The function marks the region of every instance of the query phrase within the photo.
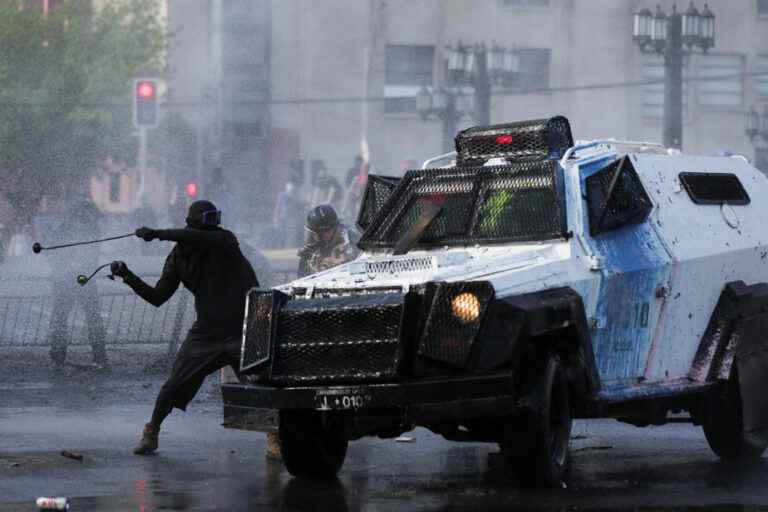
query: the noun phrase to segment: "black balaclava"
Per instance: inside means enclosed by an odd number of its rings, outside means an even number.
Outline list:
[[[217,211],[216,207],[212,202],[205,200],[199,200],[192,203],[189,208],[186,220],[187,226],[197,229],[215,229],[216,225],[206,224],[203,223],[203,213],[209,211]]]

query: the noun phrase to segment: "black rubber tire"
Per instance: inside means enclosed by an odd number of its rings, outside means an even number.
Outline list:
[[[280,411],[279,418],[279,433],[281,454],[286,468],[291,475],[297,477],[309,477],[321,479],[330,479],[335,478],[343,464],[348,446],[348,440],[339,436],[336,432],[323,427],[319,413],[312,411]]]
[[[768,434],[758,435],[743,432],[742,413],[742,405],[739,387],[738,374],[735,367],[730,379],[719,389],[705,395],[702,419],[702,427],[708,443],[713,452],[725,461],[752,461],[760,458],[768,445]]]
[[[539,412],[534,412],[511,419],[505,427],[504,439],[501,444],[502,453],[508,468],[515,474],[522,485],[528,487],[561,487],[569,476],[570,464],[569,444],[572,426],[572,415],[570,389],[565,370],[559,357],[553,354],[548,356],[543,366],[529,379],[528,388],[534,402],[538,404]]]

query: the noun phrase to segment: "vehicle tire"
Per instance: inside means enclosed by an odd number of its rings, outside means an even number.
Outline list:
[[[744,432],[742,420],[742,404],[739,387],[738,373],[735,366],[731,378],[723,386],[705,395],[702,419],[702,427],[708,443],[713,452],[725,461],[747,461],[759,459],[768,445],[768,434],[758,435]]]
[[[550,355],[543,366],[530,378],[527,385],[535,410],[527,414],[510,419],[504,430],[504,438],[501,444],[502,453],[509,469],[514,472],[522,485],[529,487],[560,487],[567,478],[570,467],[569,446],[572,424],[572,416],[570,388],[564,367],[558,355]]]
[[[291,475],[297,477],[311,477],[325,479],[335,478],[345,459],[348,444],[348,440],[332,430],[324,427],[319,413],[312,411],[279,411],[279,429],[280,447],[284,464]]]

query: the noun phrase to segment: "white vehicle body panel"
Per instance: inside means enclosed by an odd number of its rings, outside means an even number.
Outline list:
[[[598,373],[603,387],[600,396],[608,400],[648,387],[694,385],[699,377],[689,374],[704,331],[726,282],[741,280],[748,284],[768,282],[768,201],[768,178],[741,158],[707,157],[663,154],[659,151],[622,153],[617,143],[596,147],[585,156],[562,160],[568,227],[573,236],[567,240],[415,250],[403,256],[392,256],[389,252],[363,253],[353,262],[288,283],[278,289],[291,293],[301,290],[310,295],[317,289],[354,289],[399,288],[404,289],[431,281],[491,281],[498,298],[560,287],[570,287],[581,295],[590,328]],[[584,180],[624,154],[628,154],[654,207],[645,222],[592,237],[589,231]],[[696,205],[678,181],[679,172],[720,172],[736,174],[752,200],[745,206]]]

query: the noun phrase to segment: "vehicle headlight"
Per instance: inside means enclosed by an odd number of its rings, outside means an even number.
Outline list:
[[[470,323],[475,321],[479,318],[481,311],[481,303],[475,294],[467,292],[465,292],[454,297],[451,304],[453,314],[461,321],[465,323]]]
[[[429,309],[417,349],[417,355],[461,367],[465,367],[471,354],[473,344],[482,324],[484,315],[489,303],[493,300],[495,292],[490,282],[485,281],[447,283],[443,282],[431,282],[426,284],[425,295],[430,302]]]

